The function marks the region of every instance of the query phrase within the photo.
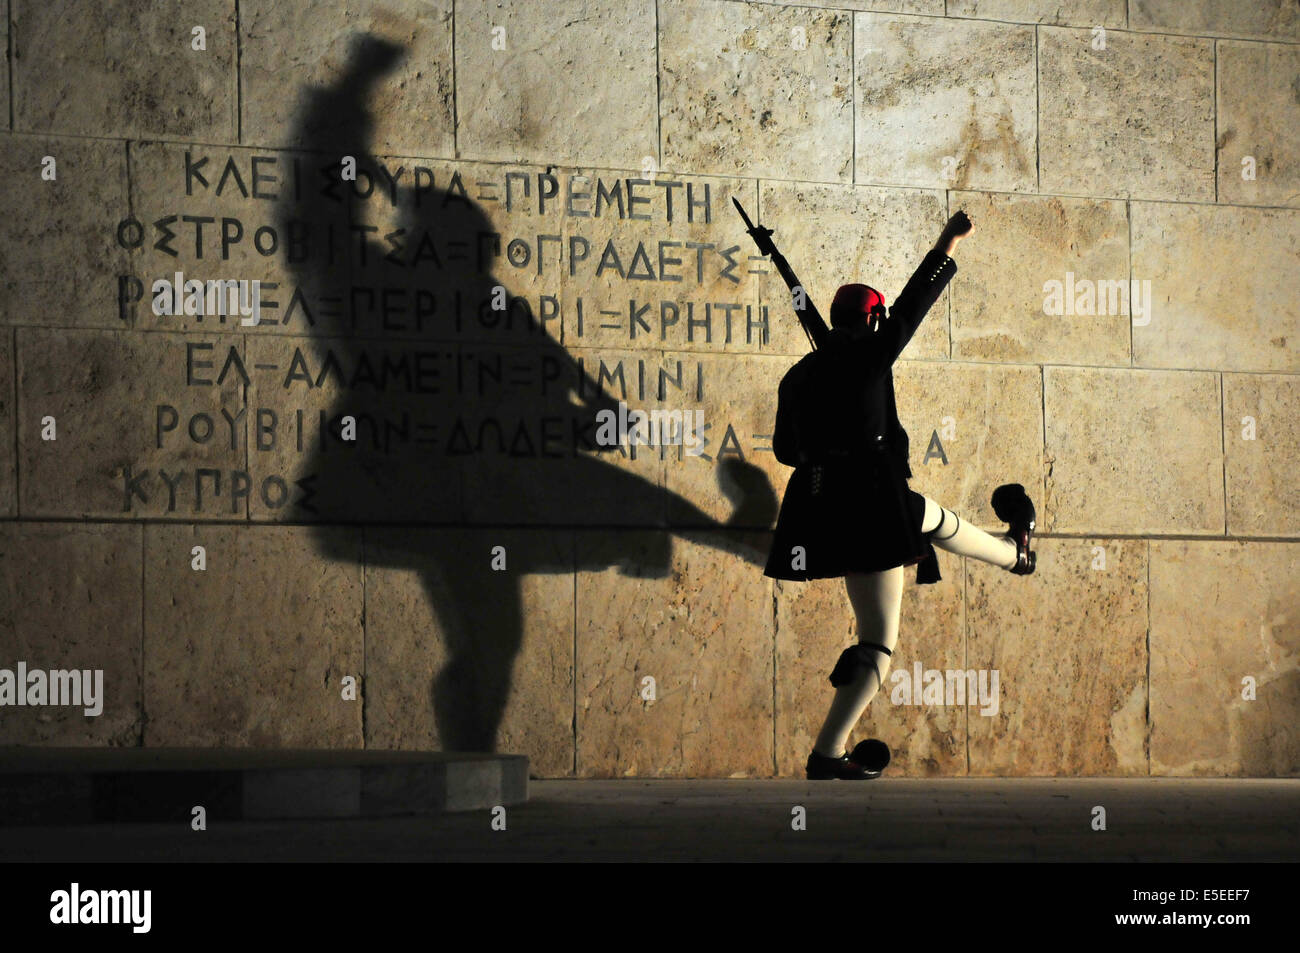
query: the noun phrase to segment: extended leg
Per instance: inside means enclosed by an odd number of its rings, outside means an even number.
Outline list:
[[[995,537],[963,520],[951,511],[942,507],[926,496],[922,532],[931,533],[931,539],[935,546],[959,555],[972,557],[1008,570],[1016,565],[1018,554],[1016,543],[1007,537]]]
[[[890,654],[897,645],[904,578],[902,566],[882,572],[846,574],[845,579],[847,592],[855,614],[859,644],[848,657],[849,664],[837,664],[836,671],[850,677],[846,683],[839,677],[834,700],[814,747],[814,752],[824,757],[838,758],[843,755],[850,732],[884,681],[890,667]]]

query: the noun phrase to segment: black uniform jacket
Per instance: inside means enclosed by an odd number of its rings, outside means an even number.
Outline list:
[[[892,366],[957,270],[955,262],[941,251],[931,249],[898,296],[885,319],[858,339],[839,328],[821,334],[822,345],[797,363],[782,380],[772,446],[777,459],[796,468],[787,487],[765,574],[784,579],[813,579],[917,564],[917,583],[937,582],[940,576],[933,546],[920,531],[924,499],[909,488],[909,436],[897,417]]]

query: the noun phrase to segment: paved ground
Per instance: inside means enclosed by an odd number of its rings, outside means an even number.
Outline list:
[[[260,860],[457,861],[511,860],[552,861],[724,861],[1300,861],[1300,780],[887,779],[865,783],[780,781],[531,781],[529,804],[509,809],[506,831],[492,831],[488,812],[382,820],[224,823],[211,817],[206,833],[159,824],[48,827],[0,827],[0,861]],[[1093,806],[1106,808],[1106,831],[1092,830]],[[806,808],[807,830],[792,830],[793,807]]]

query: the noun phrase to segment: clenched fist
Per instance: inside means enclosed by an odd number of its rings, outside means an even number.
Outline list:
[[[950,256],[959,241],[970,234],[973,230],[973,223],[964,211],[958,210],[949,220],[945,226],[935,247]]]

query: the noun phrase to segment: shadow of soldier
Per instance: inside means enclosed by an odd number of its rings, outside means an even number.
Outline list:
[[[366,152],[374,130],[367,103],[372,89],[404,55],[401,47],[363,34],[354,40],[346,66],[333,84],[305,89],[295,117],[295,140],[311,152],[309,186],[277,207],[278,225],[298,240],[286,263],[306,302],[320,301],[310,319],[312,360],[296,364],[286,383],[287,415],[301,414],[301,400],[319,405],[299,424],[301,461],[295,465],[308,492],[290,518],[313,520],[318,550],[332,559],[356,559],[355,545],[329,523],[365,524],[364,565],[416,570],[437,616],[441,653],[421,644],[385,646],[368,639],[366,662],[383,655],[388,666],[421,668],[439,653],[446,662],[426,683],[436,730],[410,728],[422,719],[386,706],[390,724],[375,730],[389,747],[439,745],[446,750],[495,751],[524,633],[523,577],[619,567],[628,575],[666,576],[671,563],[670,507],[676,525],[696,530],[729,529],[699,539],[761,566],[778,503],[767,477],[754,465],[730,458],[717,467],[720,486],[735,510],[723,523],[661,486],[666,448],[604,446],[596,441],[597,412],[620,409],[582,364],[551,336],[524,297],[510,294],[492,273],[502,236],[454,175],[445,185],[386,167]],[[369,196],[386,194],[397,225],[389,230],[367,222]],[[572,546],[569,529],[603,526],[591,545]],[[492,569],[494,548],[508,539],[506,570]],[[357,181],[342,181],[343,157],[356,159]],[[623,529],[646,529],[634,547],[620,544]]]

